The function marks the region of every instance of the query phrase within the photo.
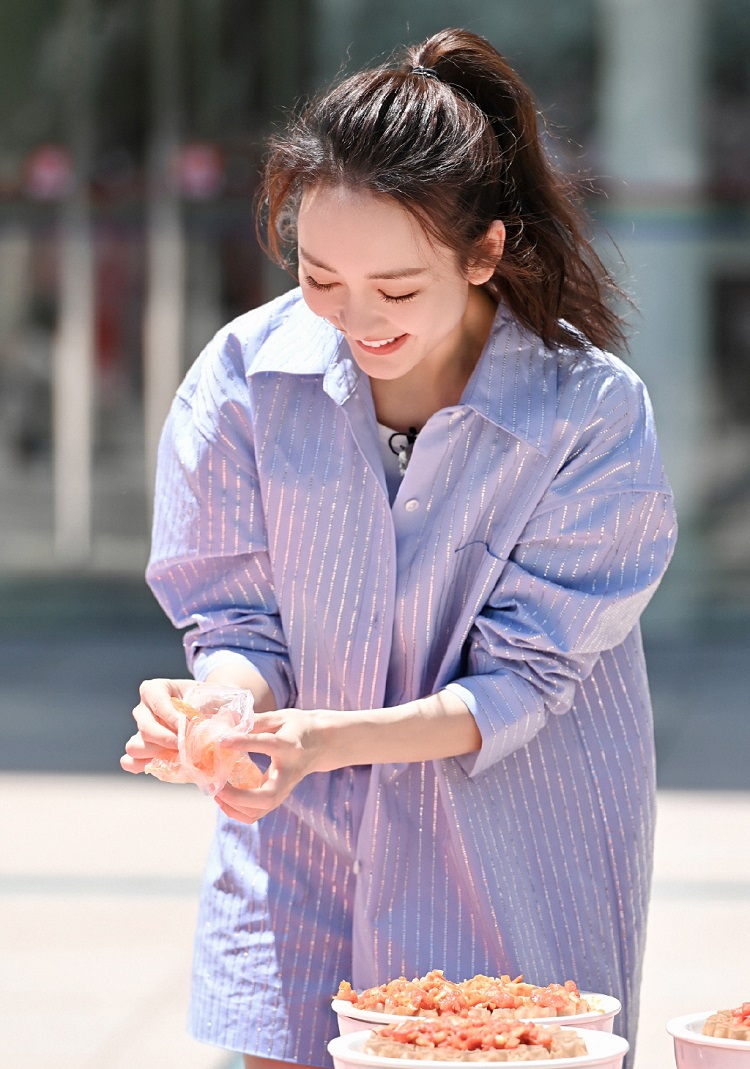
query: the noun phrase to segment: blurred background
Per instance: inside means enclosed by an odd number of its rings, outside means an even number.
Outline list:
[[[192,902],[208,829],[204,800],[126,778],[117,765],[142,677],[184,674],[180,642],[144,586],[156,439],[181,376],[218,326],[292,284],[265,261],[255,239],[252,204],[265,138],[310,90],[448,25],[462,25],[488,37],[526,78],[545,117],[551,152],[586,177],[593,241],[635,300],[629,360],[649,386],[681,525],[676,559],[643,621],[653,689],[661,797],[691,792],[744,805],[750,791],[750,724],[745,679],[750,656],[750,4],[738,0],[3,0],[0,17],[0,789],[23,787],[27,805],[5,808],[8,835],[21,831],[39,848],[5,858],[0,887],[26,933],[30,894],[61,910],[58,934],[70,919],[73,897],[90,920],[89,902],[153,899],[174,918]],[[151,823],[131,802],[148,794],[148,806],[181,797],[196,835],[178,839],[188,854],[173,858],[168,814],[153,867],[111,862],[119,842]],[[28,1021],[20,1006],[39,1001],[39,961],[19,942],[16,1021]],[[731,901],[750,902],[750,872],[729,879]],[[71,1065],[100,1064],[73,1031]],[[75,849],[50,815],[68,803]],[[118,830],[94,832],[87,821],[109,810]],[[42,857],[50,838],[71,847]],[[48,1039],[60,1058],[59,1030]]]
[[[141,575],[148,551],[149,502],[155,443],[173,390],[189,364],[219,325],[291,284],[265,262],[254,237],[252,201],[265,138],[302,96],[346,70],[352,70],[445,25],[462,24],[487,36],[524,75],[540,103],[557,156],[592,179],[590,205],[602,250],[636,298],[631,361],[649,385],[681,518],[681,549],[659,602],[670,626],[717,617],[746,620],[750,601],[750,9],[744,0],[421,0],[5,0],[0,15],[0,490],[2,524],[0,567],[4,575]]]

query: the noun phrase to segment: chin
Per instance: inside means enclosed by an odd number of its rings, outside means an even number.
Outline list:
[[[393,381],[401,379],[413,370],[413,366],[403,367],[384,367],[374,362],[359,363],[360,369],[370,378],[385,381]]]

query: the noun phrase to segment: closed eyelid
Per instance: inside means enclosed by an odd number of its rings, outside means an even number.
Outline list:
[[[305,281],[314,289],[326,291],[335,287],[339,283],[323,283],[319,282],[314,278],[308,274],[305,274]]]
[[[382,272],[377,272],[367,275],[367,280],[374,281],[399,280],[419,277],[428,273],[428,268],[421,266],[413,266]],[[298,247],[298,254],[301,261],[305,261],[313,267],[331,274],[337,274],[336,269],[325,264],[317,259],[300,247]]]
[[[388,303],[392,303],[396,304],[401,303],[405,303],[414,299],[419,295],[419,291],[414,291],[410,293],[401,295],[389,295],[381,291],[381,298]]]
[[[379,296],[385,302],[394,304],[405,303],[412,300],[419,295],[419,291],[413,291],[406,294],[401,294],[395,295],[386,293],[379,289]],[[314,289],[322,292],[331,290],[340,284],[335,282],[327,283],[322,283],[318,281],[311,275],[305,273],[305,282]]]

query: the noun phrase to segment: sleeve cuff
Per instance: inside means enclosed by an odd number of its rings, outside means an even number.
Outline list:
[[[283,674],[271,666],[269,662],[264,659],[262,664],[252,657],[234,650],[224,649],[209,650],[196,653],[192,666],[192,671],[196,680],[203,682],[212,671],[225,664],[238,663],[242,665],[250,664],[264,679],[273,693],[277,709],[287,708],[290,701],[290,692],[286,679]]]
[[[530,688],[521,681],[517,690],[508,672],[497,676],[476,676],[447,684],[444,689],[456,694],[466,705],[476,722],[482,737],[482,744],[480,750],[455,758],[469,777],[474,777],[486,771],[494,764],[528,743],[545,724],[546,714],[542,701],[536,696],[532,697]]]

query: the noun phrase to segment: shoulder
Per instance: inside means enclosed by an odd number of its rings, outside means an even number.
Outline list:
[[[596,347],[576,330],[580,345],[544,346],[540,339],[534,337],[528,343],[531,350],[536,349],[536,359],[554,367],[554,400],[557,419],[565,422],[572,433],[591,423],[613,425],[638,423],[651,409],[646,385],[633,368],[620,357],[611,352]]]
[[[617,356],[594,347],[582,337],[580,346],[549,346],[525,327],[504,307],[500,305],[485,353],[472,385],[470,402],[490,419],[546,454],[575,438],[593,424],[626,421],[635,422],[650,410],[646,389],[639,376]]]
[[[639,375],[618,356],[584,343],[580,349],[565,348],[556,351],[558,390],[558,403],[564,410],[575,398],[579,398],[582,411],[617,418],[628,413],[634,418],[648,403],[648,395],[646,387]]]
[[[251,368],[254,361],[265,345],[276,336],[299,328],[307,316],[311,314],[304,303],[299,288],[296,287],[258,307],[241,314],[218,331],[212,340],[212,346],[221,349],[228,349],[241,355],[246,368]]]
[[[190,369],[180,389],[180,396],[187,400],[203,383],[220,382],[228,389],[246,385],[249,377],[260,372],[282,372],[288,374],[323,374],[338,350],[340,336],[332,326],[311,312],[302,298],[299,288],[294,289],[236,318],[217,331]]]
[[[288,374],[323,374],[339,347],[340,335],[329,323],[310,311],[303,299],[299,288],[295,288],[281,296],[237,318],[217,333],[211,345],[213,350],[225,354],[225,358],[233,362],[245,377],[262,372],[282,372]]]
[[[589,346],[579,349],[558,351],[558,386],[554,449],[561,470],[569,475],[579,470],[587,472],[584,481],[586,487],[592,484],[592,470],[596,470],[596,483],[615,489],[622,488],[669,492],[661,460],[653,410],[646,386],[638,374],[619,357]]]

